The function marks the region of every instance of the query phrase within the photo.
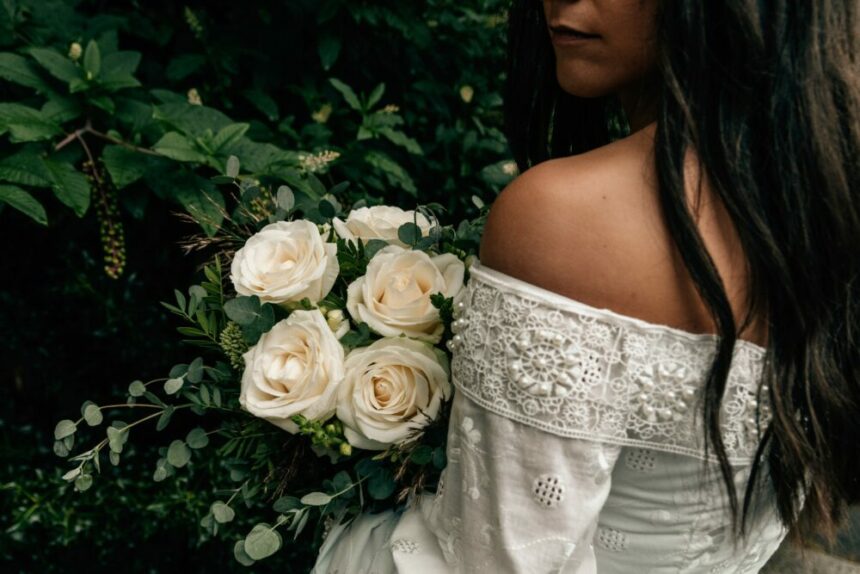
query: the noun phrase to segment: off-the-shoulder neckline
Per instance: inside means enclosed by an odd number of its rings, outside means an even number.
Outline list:
[[[477,257],[469,267],[470,274],[477,274],[496,283],[546,300],[558,306],[568,308],[579,314],[628,325],[645,331],[662,331],[678,337],[700,343],[705,342],[712,343],[720,339],[720,335],[709,333],[695,333],[667,325],[654,323],[635,317],[617,312],[607,308],[598,308],[505,273],[485,265]],[[743,339],[736,339],[736,345],[747,347],[762,355],[766,353],[766,349],[760,345],[751,341]]]

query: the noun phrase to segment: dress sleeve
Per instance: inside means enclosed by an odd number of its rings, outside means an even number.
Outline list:
[[[563,573],[596,573],[594,553],[591,544],[600,511],[609,493],[612,471],[621,447],[599,442],[561,437],[491,412],[459,393],[454,400],[449,431],[448,464],[444,472],[440,492],[424,506],[424,518],[437,537],[446,561],[458,572]]]

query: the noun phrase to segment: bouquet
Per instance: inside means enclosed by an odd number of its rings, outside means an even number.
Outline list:
[[[78,420],[66,419],[56,424],[54,452],[75,464],[63,477],[82,492],[90,489],[105,460],[119,466],[134,427],[151,423],[159,433],[181,414],[199,415],[199,423],[166,442],[153,468],[153,481],[166,481],[197,464],[209,472],[213,500],[199,522],[205,537],[227,536],[237,560],[248,566],[277,552],[289,532],[295,540],[304,530],[317,545],[331,526],[366,512],[407,504],[411,494],[434,489],[445,463],[446,422],[452,393],[448,358],[458,338],[458,295],[463,291],[470,261],[478,247],[484,206],[473,197],[482,215],[475,221],[462,221],[456,228],[439,224],[440,204],[431,204],[407,211],[394,206],[354,204],[344,218],[339,196],[349,187],[344,182],[327,188],[311,171],[274,191],[252,178],[239,176],[238,159],[230,157],[225,174],[214,177],[216,183],[232,186],[233,213],[219,207],[224,222],[216,235],[191,237],[185,248],[210,251],[201,283],[175,293],[176,301],[162,304],[185,323],[177,331],[202,352],[187,363],[173,366],[167,377],[130,382],[124,401],[105,405],[85,401]],[[103,439],[87,450],[71,456],[79,432],[86,427],[104,427]],[[117,418],[106,424],[105,413],[122,410],[143,415],[129,422]],[[235,536],[236,523],[253,524]],[[229,488],[217,488],[227,478]]]

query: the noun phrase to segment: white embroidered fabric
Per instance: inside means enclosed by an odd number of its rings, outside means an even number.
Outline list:
[[[629,572],[680,573],[757,573],[785,536],[766,486],[757,487],[749,537],[736,541],[732,535],[722,479],[712,458],[705,458],[699,402],[718,338],[713,335],[697,335],[586,305],[474,262],[470,269],[470,281],[457,298],[451,369],[455,388],[448,435],[448,462],[437,493],[421,495],[406,511],[361,516],[349,525],[335,525],[326,539],[314,570],[318,574],[353,573],[542,573],[609,574]],[[737,341],[721,413],[722,434],[739,492],[744,493],[754,453],[769,413],[766,403],[756,409],[765,350],[751,342]]]

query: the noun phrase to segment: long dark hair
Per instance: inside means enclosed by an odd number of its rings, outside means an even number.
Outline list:
[[[797,535],[814,531],[832,536],[848,505],[857,500],[860,464],[860,327],[858,274],[860,261],[860,17],[856,0],[662,0],[658,13],[658,76],[655,157],[663,214],[678,249],[719,330],[719,344],[706,384],[703,403],[706,443],[719,461],[737,534],[744,535],[755,481],[770,478],[781,520]],[[697,230],[686,201],[682,161],[688,148],[695,150],[701,168],[733,220],[749,262],[751,287],[750,310],[744,323],[759,315],[767,319],[769,338],[760,392],[768,396],[773,416],[765,427],[741,508],[720,431],[720,406],[738,332],[724,286]],[[521,171],[547,159],[584,152],[609,142],[609,98],[580,99],[560,90],[541,3],[534,0],[513,0],[509,16],[509,54],[505,100],[506,130],[512,152]]]

